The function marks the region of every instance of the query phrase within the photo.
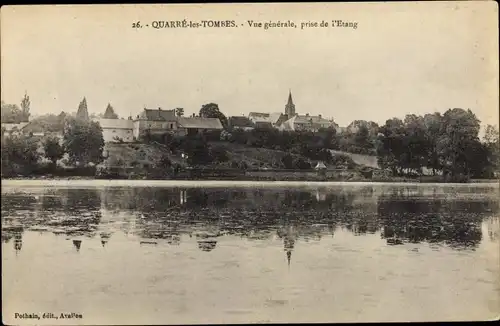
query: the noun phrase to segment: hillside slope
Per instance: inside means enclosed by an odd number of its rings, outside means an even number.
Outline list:
[[[119,160],[125,166],[134,166],[140,164],[150,164],[159,160],[164,156],[168,156],[173,163],[177,163],[183,166],[186,164],[179,155],[174,155],[164,146],[157,144],[123,143],[107,143],[104,148],[105,153],[107,153],[107,157],[105,164],[109,166],[115,166]]]
[[[378,169],[379,167],[376,156],[367,155],[359,154],[355,154],[347,152],[340,151],[334,150],[330,150],[332,154],[341,154],[349,156],[356,164],[363,166],[365,166]]]

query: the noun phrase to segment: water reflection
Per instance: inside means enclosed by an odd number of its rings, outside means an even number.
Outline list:
[[[481,225],[485,217],[492,216],[498,212],[498,201],[492,196],[475,197],[469,190],[450,197],[449,193],[433,189],[425,194],[423,189],[399,188],[377,193],[372,186],[353,190],[320,188],[312,189],[258,189],[148,188],[50,189],[27,192],[5,192],[2,197],[2,242],[9,242],[12,238],[15,251],[21,251],[23,231],[27,230],[64,235],[72,239],[75,250],[80,252],[84,237],[99,237],[103,248],[112,240],[113,233],[119,231],[136,236],[142,246],[161,243],[177,246],[181,245],[182,235],[188,235],[195,238],[199,249],[205,252],[216,250],[220,236],[235,235],[251,241],[263,241],[277,237],[283,240],[284,249],[289,264],[296,242],[320,241],[323,236],[333,236],[338,228],[349,231],[358,236],[377,233],[390,245],[400,245],[406,243],[440,243],[456,249],[475,249],[483,237]],[[498,237],[494,227],[490,227],[488,237],[493,238]]]

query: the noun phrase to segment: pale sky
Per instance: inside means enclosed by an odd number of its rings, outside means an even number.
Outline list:
[[[227,116],[247,114],[251,111],[268,112],[283,112],[291,88],[297,112],[332,117],[339,124],[344,126],[357,119],[372,120],[380,124],[392,117],[403,117],[407,113],[424,114],[456,107],[472,109],[483,123],[498,124],[499,117],[498,58],[498,5],[492,2],[383,3],[317,4],[160,5],[28,6],[3,6],[1,13],[1,97],[4,102],[19,104],[25,90],[30,95],[32,115],[75,111],[85,95],[90,113],[103,113],[109,101],[120,116],[136,115],[143,107],[170,109],[183,106],[187,115],[198,111],[203,103],[215,102]],[[235,20],[238,28],[132,29],[132,22],[140,20],[143,25],[156,20],[208,20]],[[339,20],[358,22],[358,28],[300,28],[301,21]],[[247,20],[262,21],[293,20],[299,27],[267,29],[248,27]]]

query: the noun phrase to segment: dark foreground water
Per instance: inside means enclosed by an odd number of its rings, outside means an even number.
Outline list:
[[[169,183],[152,187],[121,183],[119,187],[110,187],[110,183],[94,181],[84,185],[47,183],[35,186],[27,181],[2,185],[2,309],[4,322],[18,324],[155,324],[269,322],[437,321],[446,320],[489,320],[499,316],[500,307],[499,212],[499,185],[452,186],[446,185],[349,185],[265,184],[239,183],[226,187],[208,182],[189,184]],[[15,313],[37,314],[41,319],[15,319]],[[83,319],[61,319],[61,313],[79,313]],[[43,319],[44,312],[46,317],[51,313],[59,319]]]

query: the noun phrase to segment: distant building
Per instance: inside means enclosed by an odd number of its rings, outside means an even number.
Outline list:
[[[254,125],[251,120],[247,117],[243,116],[234,116],[228,118],[228,126],[233,129],[251,130],[254,129]]]
[[[174,110],[164,110],[160,109],[154,110],[148,109],[144,109],[141,113],[137,115],[135,120],[127,119],[106,119],[102,118],[97,120],[101,126],[103,133],[103,138],[106,143],[113,142],[131,142],[137,139],[141,139],[147,133],[154,135],[163,135],[167,133],[178,135],[198,134],[206,131],[223,130],[222,124],[218,118],[186,117],[177,117]]]
[[[148,109],[144,108],[143,110],[136,118],[133,122],[133,136],[137,139],[141,138],[147,130],[152,134],[163,134],[167,132],[174,132],[177,128],[177,118],[174,110],[162,110],[161,108],[155,109]]]
[[[4,132],[4,136],[18,135],[21,134],[22,130],[28,123],[29,122],[21,122],[19,123],[1,123],[1,128],[5,130]]]
[[[285,107],[285,113],[288,118],[294,117],[296,113],[295,108],[292,97],[291,90],[289,91],[289,95],[287,103]]]
[[[268,113],[250,112],[248,118],[253,124],[255,128],[274,128],[278,127],[280,123],[286,119],[284,114],[279,112],[273,113]]]
[[[316,116],[311,116],[308,114],[304,115],[296,115],[281,124],[280,130],[287,131],[307,131],[316,132],[323,128],[328,128],[334,126],[332,121],[325,119],[320,115]]]
[[[103,132],[103,137],[105,142],[121,142],[119,141],[128,142],[132,142],[134,139],[133,130],[134,126],[134,122],[132,120],[118,119],[108,119],[102,118],[98,120]]]
[[[38,137],[43,137],[46,133],[46,131],[44,127],[41,123],[34,121],[27,123],[22,129],[22,133],[28,135]]]
[[[329,120],[322,117],[322,115],[312,116],[308,114],[302,115],[297,114],[291,91],[290,90],[284,113],[273,113],[251,112],[248,117],[252,122],[256,128],[276,128],[282,131],[307,131],[316,132],[320,130],[320,129],[334,127],[338,133],[340,130],[339,126],[332,121],[334,120]]]
[[[201,133],[207,131],[211,131],[222,130],[223,128],[222,124],[218,118],[213,118],[191,117],[177,117],[177,134],[181,135],[194,134]]]

